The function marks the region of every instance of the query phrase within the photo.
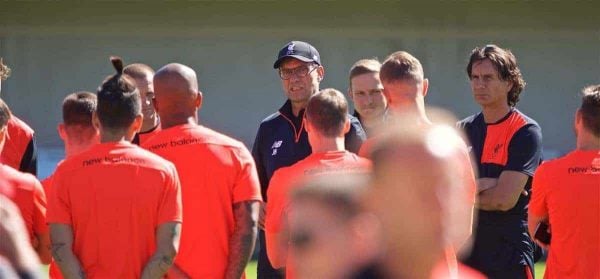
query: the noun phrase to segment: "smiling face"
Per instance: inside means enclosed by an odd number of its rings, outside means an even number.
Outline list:
[[[379,73],[365,73],[352,78],[351,83],[350,95],[352,100],[353,100],[356,111],[364,118],[369,119],[373,119],[382,116],[387,106],[387,101],[383,93],[383,86],[379,78]]]
[[[287,72],[291,73],[288,79],[282,79],[282,87],[287,97],[292,103],[304,107],[311,96],[319,91],[319,84],[324,74],[324,70],[322,66],[312,63],[303,62],[297,59],[289,58],[282,62],[280,68],[279,67],[280,72]],[[308,70],[308,74],[302,77],[299,73],[304,71]]]
[[[492,63],[489,59],[484,59],[473,64],[470,79],[471,88],[475,100],[482,108],[488,108],[508,106],[508,93],[512,87],[512,83],[509,81],[501,79],[499,73]]]

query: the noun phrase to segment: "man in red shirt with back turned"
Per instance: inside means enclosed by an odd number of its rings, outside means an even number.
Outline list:
[[[531,236],[539,244],[549,250],[546,269],[544,278],[600,278],[600,84],[584,88],[581,106],[577,109],[574,126],[577,140],[577,149],[563,157],[543,163],[537,170],[533,182],[532,196],[529,205],[528,228]],[[540,222],[549,223],[551,237],[549,243],[545,243],[536,238],[536,229]]]
[[[93,116],[93,122],[100,130],[100,143],[81,153],[65,160],[57,167],[49,196],[47,221],[50,225],[53,258],[59,266],[63,276],[67,278],[161,278],[168,270],[172,264],[178,249],[182,215],[181,190],[177,172],[173,164],[129,142],[141,126],[142,118],[139,92],[131,78],[123,74],[123,64],[120,58],[114,57],[110,59],[118,73],[105,79],[98,91],[97,111]]]
[[[265,228],[267,253],[270,261],[275,268],[286,268],[286,278],[295,278],[294,260],[289,257],[287,243],[288,236],[285,227],[290,202],[288,197],[293,189],[300,183],[313,177],[325,174],[366,173],[370,171],[370,162],[366,159],[360,157],[355,154],[345,150],[344,135],[350,130],[350,122],[348,116],[348,104],[343,94],[334,89],[325,89],[309,98],[305,113],[305,125],[308,135],[308,139],[312,149],[312,154],[300,161],[288,167],[281,168],[275,172],[269,184],[268,191],[269,200],[266,205]]]
[[[176,278],[217,278],[240,279],[254,248],[261,197],[260,188],[254,160],[243,143],[198,124],[198,111],[202,104],[203,96],[198,89],[198,83],[195,71],[185,65],[173,63],[162,67],[154,77],[156,97],[155,104],[161,120],[162,130],[142,145],[153,152],[174,163],[177,168],[182,185],[183,210],[186,221],[182,228],[181,249],[169,274]]]

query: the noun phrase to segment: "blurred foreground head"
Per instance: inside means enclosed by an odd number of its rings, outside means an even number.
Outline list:
[[[459,232],[471,228],[473,187],[466,182],[465,173],[472,175],[465,145],[454,126],[455,120],[450,114],[428,108],[428,115],[434,124],[430,125],[419,125],[415,120],[417,114],[397,114],[386,128],[386,132],[376,139],[371,154],[374,166],[372,185],[366,200],[367,206],[380,220],[385,251],[384,264],[386,272],[393,278],[429,278],[433,269],[438,262],[443,261],[446,250],[455,245]]]
[[[292,192],[291,201],[292,209],[289,216],[290,244],[290,258],[296,262],[292,265],[297,267],[296,274],[298,278],[350,278],[354,274],[361,272],[372,264],[379,252],[375,234],[377,230],[377,224],[372,215],[365,214],[360,202],[363,197],[368,181],[367,177],[362,175],[347,175],[343,177],[330,175],[325,175],[306,182]]]

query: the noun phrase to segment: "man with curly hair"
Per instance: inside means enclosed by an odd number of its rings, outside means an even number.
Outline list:
[[[472,146],[470,149],[477,165],[479,176],[477,182],[478,199],[475,205],[478,210],[478,219],[472,253],[464,262],[491,278],[532,278],[534,246],[527,232],[527,208],[533,175],[540,162],[542,151],[542,138],[540,126],[533,120],[515,108],[525,84],[512,51],[493,45],[473,49],[467,68],[474,100],[481,106],[482,111],[459,122],[459,126],[464,129]]]

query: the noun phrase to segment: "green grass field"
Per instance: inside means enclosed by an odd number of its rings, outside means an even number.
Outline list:
[[[256,279],[257,262],[256,261],[252,261],[247,265],[246,270],[246,279]],[[545,262],[540,262],[535,264],[535,275],[537,279],[542,279],[546,265],[545,266]],[[48,270],[47,266],[44,266],[42,272],[44,276],[44,278],[47,278],[48,274]]]
[[[257,262],[255,261],[251,261],[246,268],[246,279],[256,279],[256,274]],[[545,262],[539,262],[535,264],[535,278],[538,279],[542,279],[546,265],[545,266]]]

